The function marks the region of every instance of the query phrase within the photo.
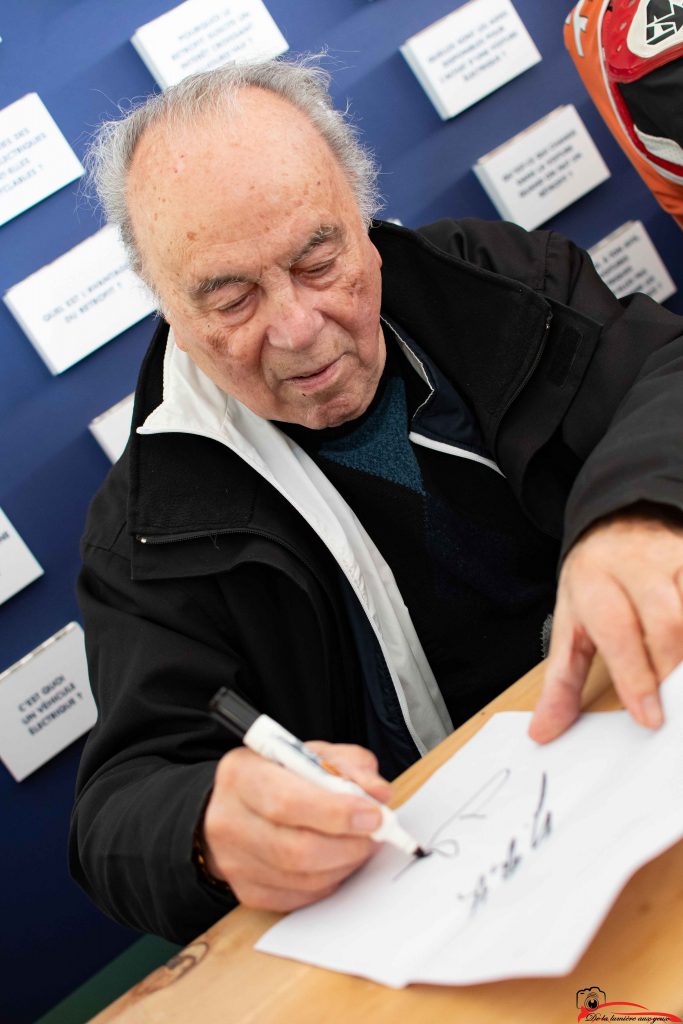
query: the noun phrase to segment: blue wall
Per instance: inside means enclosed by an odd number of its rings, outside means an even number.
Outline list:
[[[397,49],[407,37],[460,4],[460,0],[267,0],[267,5],[294,51],[326,47],[337,62],[333,91],[340,104],[349,96],[361,127],[380,158],[387,214],[413,226],[445,215],[497,216],[470,169],[475,159],[560,104],[575,103],[613,174],[611,179],[550,222],[584,246],[590,246],[628,219],[642,219],[679,288],[683,289],[680,230],[659,209],[596,114],[562,45],[562,22],[571,4],[514,0],[542,55],[542,63],[450,122],[442,123]],[[107,471],[108,461],[87,430],[88,421],[133,390],[137,368],[151,333],[149,318],[58,377],[52,377],[5,307],[0,304],[0,504],[46,570],[44,577],[0,607],[0,672],[78,614],[72,587],[78,566],[78,540],[88,502]],[[75,744],[20,785],[0,765],[2,914],[0,1023],[31,1022],[134,940],[135,934],[112,924],[93,909],[67,875],[65,852],[67,823],[81,743]],[[151,92],[154,83],[128,40],[137,27],[172,6],[172,0],[5,0],[0,11],[0,108],[33,90],[39,93],[75,151],[81,156],[89,132],[102,116],[112,116],[117,102]],[[0,293],[70,248],[99,227],[97,215],[79,195],[77,186],[70,186],[0,228]],[[667,305],[683,312],[683,296],[679,293]]]

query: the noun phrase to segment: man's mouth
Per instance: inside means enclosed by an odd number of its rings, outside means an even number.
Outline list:
[[[336,373],[341,357],[338,358],[322,366],[307,372],[291,376],[285,379],[290,384],[305,391],[311,391],[328,384],[332,379]]]

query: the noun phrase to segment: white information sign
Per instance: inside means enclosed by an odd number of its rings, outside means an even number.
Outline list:
[[[641,221],[630,221],[621,226],[604,239],[588,250],[599,274],[617,298],[636,292],[642,292],[662,303],[676,292],[676,286]]]
[[[501,217],[529,229],[537,227],[609,178],[610,173],[574,106],[566,105],[557,108],[543,118],[481,158],[473,168]]]
[[[0,225],[5,223],[78,178],[84,173],[82,166],[37,93],[30,93],[0,111]]]
[[[231,61],[272,58],[288,50],[287,42],[261,0],[185,0],[185,2],[139,28],[130,40],[159,86],[164,89],[177,83],[192,73],[208,70]]]
[[[510,0],[469,0],[465,4],[410,38],[401,47],[401,52],[434,105],[442,119],[452,118],[543,59]]]
[[[134,393],[123,399],[91,421],[89,429],[111,461],[116,462],[122,455],[130,433],[134,399]]]
[[[71,250],[5,292],[4,301],[53,374],[62,372],[152,312],[155,307],[153,298],[140,279],[131,269],[118,230],[112,226],[106,226]]]
[[[79,623],[70,623],[0,675],[0,757],[15,779],[20,782],[92,727],[98,715],[89,684],[83,631]]]
[[[43,575],[43,569],[33,555],[1,508],[0,510],[0,603],[4,602],[28,585]]]

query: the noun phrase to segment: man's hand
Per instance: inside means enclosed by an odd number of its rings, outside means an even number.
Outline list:
[[[342,881],[368,859],[379,846],[368,837],[381,823],[381,811],[362,797],[328,792],[243,747],[230,751],[219,761],[213,790],[206,809],[203,827],[207,867],[213,877],[226,880],[241,903],[254,908],[287,911],[315,902],[333,892]],[[388,801],[391,786],[377,774],[377,762],[373,754],[361,747],[318,742],[307,744],[379,801]]]
[[[542,743],[552,740],[570,726],[579,713],[581,692],[595,651],[601,654],[623,704],[639,723],[656,729],[663,720],[657,685],[683,658],[683,527],[673,520],[633,511],[604,520],[586,532],[567,556],[560,577],[544,686],[529,731],[531,738]]]

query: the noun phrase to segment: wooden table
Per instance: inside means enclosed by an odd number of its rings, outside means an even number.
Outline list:
[[[434,1024],[438,1022],[477,1024],[567,1024],[577,1020],[576,991],[595,985],[604,991],[608,1000],[627,1001],[683,1017],[683,841],[640,870],[627,885],[575,970],[569,975],[555,979],[517,980],[462,987],[435,987],[416,985],[397,991],[375,983],[255,952],[252,945],[280,915],[239,908],[226,916],[192,944],[93,1019],[99,1024],[273,1024],[325,1024],[329,1022],[388,1024]],[[531,710],[540,688],[542,670],[539,665],[395,781],[395,806],[403,802],[497,710]],[[595,665],[584,695],[584,708],[600,711],[620,706],[602,666]]]

